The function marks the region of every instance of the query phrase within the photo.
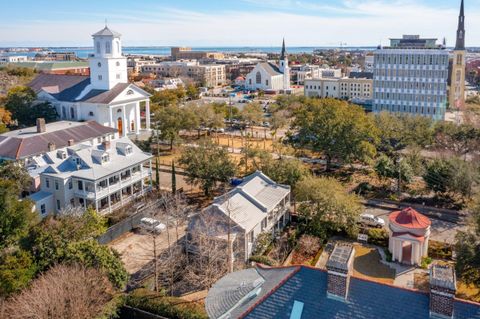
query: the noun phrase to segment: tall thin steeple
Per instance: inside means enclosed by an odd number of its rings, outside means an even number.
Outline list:
[[[461,4],[459,18],[458,23],[457,34],[455,50],[465,50],[465,30],[464,19],[465,21],[464,12],[464,0],[461,0]]]
[[[280,60],[284,60],[286,56],[285,40],[283,37],[282,49],[281,53]]]

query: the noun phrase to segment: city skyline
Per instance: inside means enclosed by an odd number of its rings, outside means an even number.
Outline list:
[[[20,3],[12,3],[0,13],[0,46],[90,46],[91,38],[87,36],[101,27],[107,18],[110,27],[123,34],[124,46],[165,46],[176,45],[199,46],[278,46],[281,37],[285,36],[288,46],[338,46],[342,43],[347,46],[373,46],[387,43],[389,37],[398,37],[404,34],[419,34],[426,37],[447,38],[447,46],[454,46],[459,1],[442,1],[383,0],[305,1],[284,0],[276,1],[244,0],[226,3],[218,0],[201,2],[190,0],[180,0],[173,4],[167,1],[148,0],[134,3],[123,1],[104,1],[97,3],[91,0],[75,3],[52,1],[47,5],[27,0]],[[468,0],[466,4],[466,28],[471,31],[480,28],[480,0]],[[480,34],[467,33],[466,46],[480,46]]]

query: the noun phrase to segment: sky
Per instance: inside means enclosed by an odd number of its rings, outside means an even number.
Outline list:
[[[419,34],[426,37],[446,38],[449,46],[454,46],[460,0],[127,0],[83,0],[79,1],[61,0],[22,0],[9,2],[0,9],[0,46],[92,46],[91,34],[103,28],[106,18],[110,28],[121,33],[124,46],[232,46],[248,46],[279,47],[284,36],[288,46],[340,46],[374,46],[388,43],[388,39],[406,34]],[[466,26],[466,46],[480,46],[480,13],[480,0],[465,0]]]

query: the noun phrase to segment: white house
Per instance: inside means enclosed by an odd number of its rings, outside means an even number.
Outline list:
[[[279,64],[278,66],[269,62],[264,62],[257,64],[251,72],[246,76],[245,87],[249,90],[254,90],[273,91],[277,92],[281,91],[286,92],[290,92],[290,69],[288,65],[288,56],[285,47],[285,41],[283,41],[281,54]]]
[[[37,94],[39,100],[48,101],[54,105],[61,120],[77,121],[94,120],[100,124],[117,129],[121,136],[125,136],[130,133],[139,134],[141,129],[150,130],[150,115],[149,94],[135,85],[128,82],[127,71],[127,60],[122,54],[121,35],[105,26],[106,27],[93,35],[94,53],[89,56],[90,76],[43,74],[38,75],[29,85]],[[145,113],[145,124],[142,125],[142,113]]]
[[[283,228],[290,220],[290,186],[276,183],[262,172],[258,171],[246,177],[242,183],[226,194],[215,199],[214,203],[205,209],[197,218],[193,218],[189,228],[189,237],[194,241],[195,234],[207,235],[224,240],[227,238],[228,226],[229,223],[232,241],[234,260],[247,261],[255,247],[258,235],[265,232],[274,232]]]
[[[36,211],[43,217],[51,213],[57,213],[68,207],[94,208],[101,213],[109,213],[121,207],[135,198],[144,194],[151,189],[152,178],[151,165],[151,155],[142,151],[127,137],[111,140],[105,140],[100,144],[82,143],[57,149],[52,148],[36,160],[43,164],[40,176],[40,191],[28,197],[34,202]]]

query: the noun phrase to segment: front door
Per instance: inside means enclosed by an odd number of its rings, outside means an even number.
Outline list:
[[[124,135],[123,134],[123,122],[121,117],[119,117],[117,121],[117,127],[119,135],[120,136]]]
[[[411,258],[412,256],[412,245],[411,243],[407,243],[403,245],[402,250],[402,263],[410,265],[412,264]]]

